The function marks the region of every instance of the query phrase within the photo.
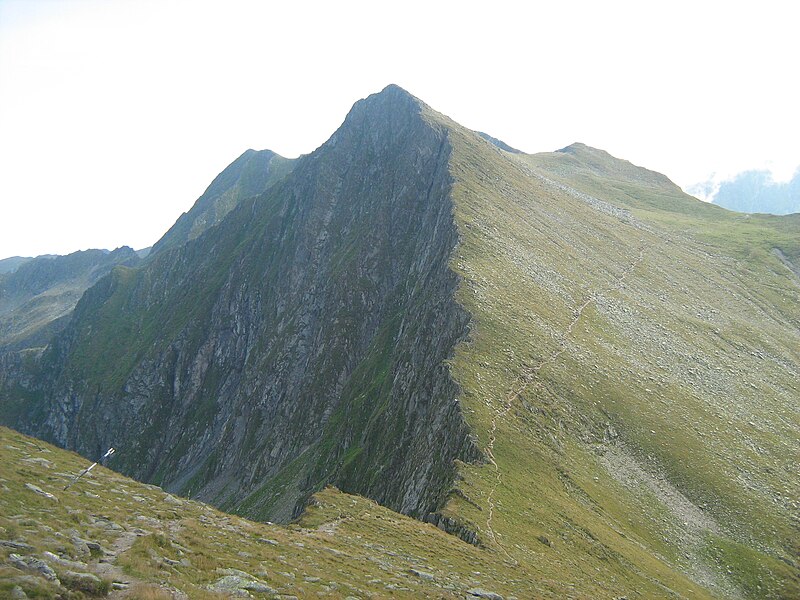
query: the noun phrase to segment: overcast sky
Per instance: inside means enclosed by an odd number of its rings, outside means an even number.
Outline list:
[[[800,161],[800,96],[797,75],[799,9],[789,1],[729,2],[581,2],[377,2],[213,2],[149,0],[0,0],[0,256],[64,253],[92,247],[149,246],[193,203],[217,173],[247,148],[270,149],[290,158],[313,151],[338,128],[353,102],[394,82],[465,126],[484,131],[526,152],[552,151],[579,140],[665,174],[684,187],[709,178],[767,166],[786,180]]]

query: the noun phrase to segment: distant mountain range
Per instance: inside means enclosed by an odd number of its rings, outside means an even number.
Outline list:
[[[53,335],[66,325],[70,314],[85,291],[118,265],[136,266],[141,257],[129,247],[122,247],[112,252],[105,250],[94,250],[80,251],[64,256],[45,255],[34,258],[14,257],[0,261],[0,353],[9,350],[19,350],[45,346]]]
[[[751,170],[739,174],[732,179],[720,182],[711,180],[691,186],[687,192],[731,210],[747,213],[761,213],[782,215],[800,212],[800,169],[796,172],[792,179],[786,182],[776,182],[768,170]]]
[[[68,560],[79,559],[75,535],[98,537],[132,573],[198,598],[220,583],[250,585],[239,597],[273,588],[294,596],[492,598],[800,598],[800,547],[797,533],[800,366],[800,216],[742,215],[690,197],[665,176],[581,143],[533,156],[463,127],[395,85],[355,103],[339,128],[315,151],[290,162],[268,151],[247,151],[223,171],[144,259],[127,248],[108,254],[25,262],[0,280],[12,328],[62,285],[58,260],[102,262],[75,270],[85,290],[69,292],[70,303],[38,323],[36,341],[0,346],[0,422],[96,460],[113,445],[109,468],[250,519],[293,524],[280,535],[217,515],[203,519],[204,507],[179,500],[106,474],[110,488],[87,493],[87,513],[76,512],[79,498],[67,493],[59,513],[45,511],[77,460],[5,431],[0,523],[5,529],[0,564],[23,587],[36,553],[61,547]],[[113,535],[96,513],[104,497],[121,505]],[[332,574],[322,586],[314,564]],[[396,574],[400,558],[411,566]]]

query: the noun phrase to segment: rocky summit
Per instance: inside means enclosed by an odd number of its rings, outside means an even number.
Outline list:
[[[0,356],[0,421],[95,461],[111,446],[117,448],[107,467],[170,492],[176,524],[165,528],[158,493],[125,491],[132,517],[102,540],[122,574],[176,597],[315,595],[338,597],[596,598],[671,597],[791,598],[800,594],[797,464],[800,454],[800,216],[738,215],[686,195],[666,177],[582,144],[531,156],[457,124],[395,85],[355,104],[339,129],[315,152],[290,161],[268,151],[248,151],[229,166],[143,260],[121,262],[91,283],[66,318],[24,348],[8,345]],[[118,593],[90,561],[37,536],[40,527],[71,535],[40,513],[23,529],[24,503],[1,505],[7,542],[0,550],[14,593],[26,593],[22,576],[48,578],[38,561],[62,578],[56,559],[81,562],[95,593]],[[57,503],[63,475],[48,472],[37,442],[15,441],[1,476],[10,496]],[[216,534],[249,556],[199,560]],[[255,520],[295,524],[266,532],[258,524],[223,516],[182,496]],[[263,566],[280,558],[317,564],[301,576]],[[76,523],[99,530],[100,502]],[[50,581],[37,587],[55,594],[81,586]],[[282,536],[280,543],[252,543],[255,536]],[[321,549],[320,535],[339,541]]]

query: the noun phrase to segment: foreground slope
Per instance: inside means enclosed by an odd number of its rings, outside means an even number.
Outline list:
[[[82,597],[67,593],[124,598],[220,600],[233,597],[273,598],[291,596],[302,598],[431,598],[456,599],[481,590],[532,598],[533,587],[516,568],[425,523],[400,515],[361,497],[350,496],[329,488],[317,494],[301,521],[288,527],[253,522],[226,514],[201,503],[176,498],[151,485],[144,485],[98,466],[66,490],[74,475],[90,465],[86,459],[0,427],[0,598],[12,598],[16,586],[31,598]]]

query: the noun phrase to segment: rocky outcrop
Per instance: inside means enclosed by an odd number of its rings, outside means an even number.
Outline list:
[[[327,484],[368,496],[403,513],[419,516],[435,511],[451,487],[455,459],[471,461],[480,457],[455,400],[459,392],[446,365],[455,345],[468,334],[469,317],[453,299],[458,280],[447,265],[458,238],[450,193],[448,131],[424,116],[420,101],[395,86],[356,104],[339,130],[313,154],[300,158],[291,174],[258,197],[240,201],[218,225],[178,247],[161,249],[140,269],[117,268],[84,295],[68,328],[52,342],[41,361],[40,393],[13,422],[16,427],[94,457],[112,445],[119,449],[110,465],[136,477],[256,517],[285,521],[299,513],[309,495]]]

